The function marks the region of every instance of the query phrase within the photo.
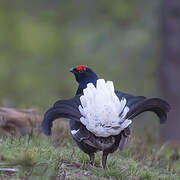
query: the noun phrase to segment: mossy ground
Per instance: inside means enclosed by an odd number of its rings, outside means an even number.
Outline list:
[[[70,137],[67,137],[59,142],[52,138],[41,136],[33,136],[15,137],[11,138],[7,137],[2,138],[2,142],[0,144],[0,179],[41,179],[45,180],[52,179],[89,179],[96,180],[103,179],[142,180],[171,180],[180,179],[180,149],[177,144],[163,143],[155,143],[149,142],[148,138],[140,139],[141,136],[131,137],[125,149],[121,152],[116,152],[108,157],[107,169],[106,171],[101,168],[101,152],[97,153],[94,167],[90,166],[88,156],[79,150]],[[18,172],[5,171],[3,168],[12,168],[18,171]]]

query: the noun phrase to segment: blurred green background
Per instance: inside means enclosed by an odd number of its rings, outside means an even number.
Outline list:
[[[8,1],[0,3],[0,78],[1,88],[0,92],[1,104],[5,105],[22,106],[36,106],[44,108],[48,107],[50,103],[58,98],[73,96],[77,86],[73,76],[68,72],[69,68],[82,64],[88,65],[97,72],[100,77],[114,81],[117,89],[118,89],[136,94],[149,95],[156,93],[156,68],[158,61],[157,19],[158,9],[158,1],[154,0],[150,1],[146,0],[120,0],[112,2],[110,1],[70,1],[60,0],[62,1],[17,2],[15,3]]]
[[[159,51],[158,24],[159,0],[119,0],[113,1],[104,0],[68,1],[64,0],[44,1],[17,1],[1,0],[0,5],[0,82],[1,86],[0,91],[0,104],[3,106],[10,106],[22,108],[27,108],[34,107],[44,111],[58,99],[72,97],[75,93],[77,85],[73,76],[69,71],[70,68],[81,64],[87,65],[93,69],[101,78],[114,81],[116,89],[137,95],[154,96],[158,96],[157,77],[157,69],[159,61]]]

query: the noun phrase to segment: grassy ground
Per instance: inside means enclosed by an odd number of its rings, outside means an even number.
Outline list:
[[[151,180],[171,180],[180,179],[180,149],[178,145],[166,143],[166,144],[153,143],[147,138],[141,140],[141,136],[135,137],[131,137],[126,148],[121,152],[117,152],[109,156],[107,165],[109,166],[106,171],[102,170],[100,162],[101,158],[101,152],[96,155],[95,167],[90,166],[88,156],[81,152],[72,141],[70,137],[66,138],[58,142],[51,138],[39,136],[25,136],[20,138],[3,138],[0,144],[0,179],[41,179],[45,180],[52,179],[79,179],[83,180],[90,179],[94,180],[98,179],[107,180],[105,179],[144,180],[144,179]],[[8,170],[5,168],[11,168]]]

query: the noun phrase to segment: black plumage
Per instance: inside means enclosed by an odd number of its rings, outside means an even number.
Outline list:
[[[60,100],[55,103],[45,114],[44,119],[42,123],[42,130],[47,136],[51,135],[51,130],[54,120],[58,118],[66,118],[70,119],[69,121],[69,125],[71,132],[75,131],[77,133],[71,133],[74,140],[81,150],[89,155],[90,159],[90,162],[93,166],[95,154],[94,153],[98,151],[103,151],[102,162],[103,168],[107,167],[106,166],[106,162],[108,154],[112,153],[118,149],[122,150],[125,144],[130,133],[130,128],[128,127],[122,131],[117,135],[106,137],[99,137],[95,136],[92,132],[88,131],[85,126],[81,123],[80,119],[82,116],[78,108],[80,104],[81,106],[80,98],[83,94],[83,89],[86,88],[88,83],[93,83],[96,87],[96,82],[98,78],[96,74],[89,68],[85,66],[79,66],[70,70],[74,74],[79,85],[78,89],[74,98],[67,100]],[[132,119],[141,113],[147,111],[151,111],[155,113],[160,119],[160,123],[164,123],[167,118],[167,113],[170,109],[169,104],[163,100],[158,98],[148,98],[141,96],[135,96],[125,93],[118,91],[114,91],[119,99],[126,98],[127,102],[127,106],[129,107],[129,111],[126,116],[127,119]]]

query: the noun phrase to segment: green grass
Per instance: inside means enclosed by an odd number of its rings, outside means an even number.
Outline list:
[[[156,144],[148,143],[145,139],[141,141],[137,138],[132,137],[127,146],[122,152],[116,152],[108,157],[107,169],[106,171],[101,168],[101,152],[97,153],[94,167],[90,166],[88,156],[78,149],[71,139],[65,141],[61,143],[55,143],[52,138],[33,136],[31,137],[26,136],[19,138],[3,138],[3,142],[0,145],[0,168],[14,168],[18,170],[18,172],[9,172],[0,170],[0,179],[51,179],[61,178],[72,179],[91,179],[95,180],[102,179],[108,179],[137,180],[141,179],[146,180],[171,180],[180,179],[180,149],[178,145],[164,144]]]

